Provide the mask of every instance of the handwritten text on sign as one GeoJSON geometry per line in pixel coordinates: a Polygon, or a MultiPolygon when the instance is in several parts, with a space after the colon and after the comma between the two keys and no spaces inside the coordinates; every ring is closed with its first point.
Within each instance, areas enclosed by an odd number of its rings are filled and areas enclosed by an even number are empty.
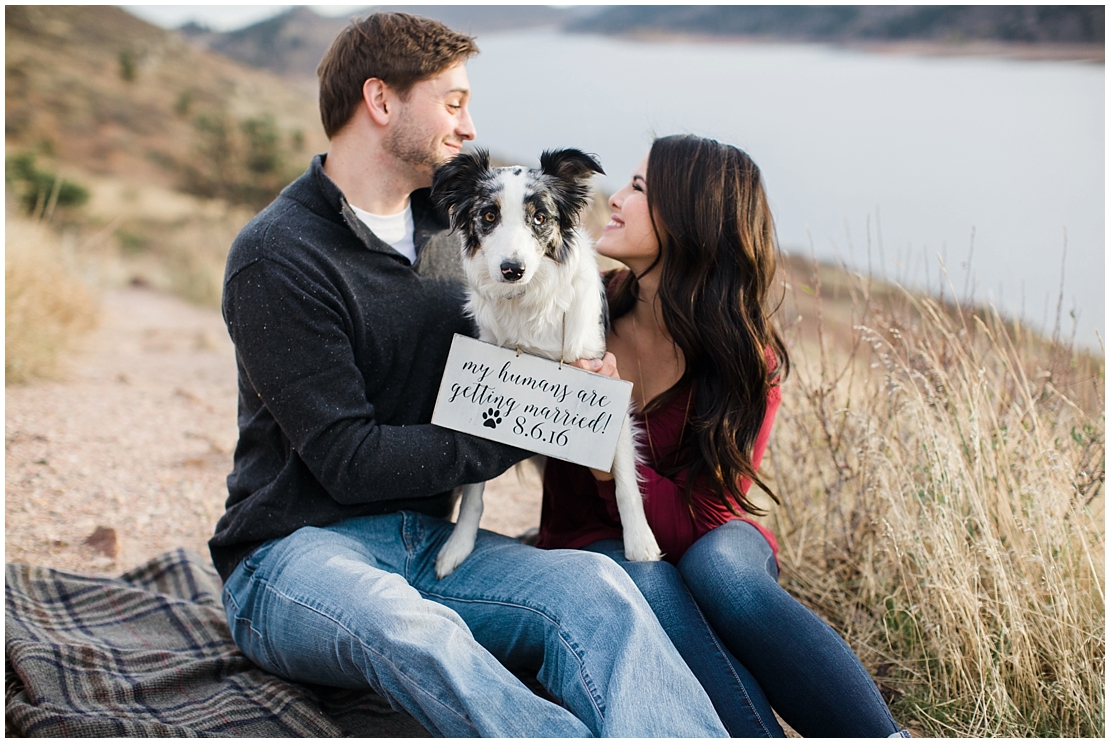
{"type": "Polygon", "coordinates": [[[546,359],[517,352],[455,334],[431,421],[434,424],[604,471],[610,471],[618,438],[627,413],[632,387],[630,382],[610,378],[546,359]]]}

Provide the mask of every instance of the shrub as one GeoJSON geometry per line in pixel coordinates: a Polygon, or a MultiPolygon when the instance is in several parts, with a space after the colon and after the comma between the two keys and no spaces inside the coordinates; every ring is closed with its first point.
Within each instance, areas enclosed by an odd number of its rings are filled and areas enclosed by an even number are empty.
{"type": "Polygon", "coordinates": [[[121,79],[127,82],[134,82],[136,75],[136,68],[134,56],[129,50],[123,50],[118,53],[119,72],[121,79]]]}
{"type": "Polygon", "coordinates": [[[10,215],[6,223],[5,368],[7,384],[26,382],[37,377],[49,377],[58,374],[60,360],[82,334],[95,324],[97,309],[95,296],[76,276],[56,235],[41,224],[10,215]]]}
{"type": "Polygon", "coordinates": [[[5,180],[24,208],[26,214],[38,216],[51,213],[55,207],[76,207],[85,204],[90,196],[88,190],[71,180],[67,180],[56,174],[38,169],[34,152],[24,152],[6,158],[5,180]]]}
{"type": "Polygon", "coordinates": [[[268,114],[247,118],[237,122],[225,113],[198,115],[194,120],[194,157],[182,166],[183,178],[182,187],[187,192],[209,198],[218,198],[259,209],[271,201],[283,187],[300,174],[301,166],[291,164],[290,150],[297,146],[296,132],[292,137],[283,135],[273,116],[268,114]]]}

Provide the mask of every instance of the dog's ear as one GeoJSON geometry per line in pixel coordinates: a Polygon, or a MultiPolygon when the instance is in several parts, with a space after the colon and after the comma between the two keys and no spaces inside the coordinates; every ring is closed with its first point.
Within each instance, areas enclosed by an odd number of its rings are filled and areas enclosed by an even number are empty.
{"type": "Polygon", "coordinates": [[[475,193],[475,185],[490,172],[489,152],[483,149],[478,149],[471,153],[461,153],[437,168],[433,174],[431,192],[431,198],[438,207],[449,215],[453,228],[457,228],[460,216],[467,212],[475,193]]]}
{"type": "Polygon", "coordinates": [[[569,181],[587,180],[593,173],[605,174],[595,157],[576,149],[562,149],[560,150],[547,150],[543,152],[540,158],[541,171],[545,174],[569,181]]]}
{"type": "Polygon", "coordinates": [[[545,150],[540,157],[541,172],[554,179],[556,186],[555,191],[560,225],[563,230],[569,230],[578,224],[578,216],[589,199],[589,179],[595,173],[605,174],[600,165],[595,158],[577,149],[545,150]]]}

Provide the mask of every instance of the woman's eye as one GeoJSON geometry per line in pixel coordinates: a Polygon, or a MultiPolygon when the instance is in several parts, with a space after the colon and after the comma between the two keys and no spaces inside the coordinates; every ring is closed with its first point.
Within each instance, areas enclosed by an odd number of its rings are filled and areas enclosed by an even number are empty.
{"type": "Polygon", "coordinates": [[[533,223],[538,226],[544,224],[546,218],[545,214],[541,213],[536,213],[532,219],[533,223]]]}
{"type": "Polygon", "coordinates": [[[490,209],[485,211],[481,215],[485,222],[489,223],[493,223],[497,219],[497,215],[494,210],[490,209]]]}

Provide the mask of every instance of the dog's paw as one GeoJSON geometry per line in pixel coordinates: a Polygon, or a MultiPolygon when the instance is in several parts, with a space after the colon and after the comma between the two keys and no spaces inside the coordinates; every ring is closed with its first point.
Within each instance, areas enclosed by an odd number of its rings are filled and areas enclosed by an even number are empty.
{"type": "Polygon", "coordinates": [[[437,578],[441,580],[454,572],[457,567],[470,555],[474,546],[473,540],[454,539],[454,534],[442,547],[436,558],[435,570],[437,578]]]}
{"type": "Polygon", "coordinates": [[[633,537],[626,533],[624,539],[625,557],[632,562],[659,561],[662,557],[662,553],[653,534],[649,530],[645,536],[633,537]]]}
{"type": "Polygon", "coordinates": [[[502,422],[501,411],[490,407],[490,409],[482,413],[483,425],[490,428],[495,428],[502,422]]]}

